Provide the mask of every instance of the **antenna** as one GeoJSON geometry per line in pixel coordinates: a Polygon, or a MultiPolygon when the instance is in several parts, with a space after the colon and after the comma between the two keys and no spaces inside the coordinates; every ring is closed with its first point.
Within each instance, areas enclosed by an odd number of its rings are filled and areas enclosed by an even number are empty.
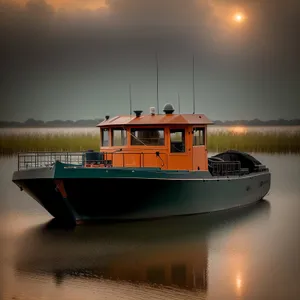
{"type": "Polygon", "coordinates": [[[194,73],[194,54],[193,56],[193,114],[195,114],[195,89],[194,76],[195,78],[194,73]]]}
{"type": "Polygon", "coordinates": [[[178,92],[178,111],[180,115],[180,96],[178,92]]]}
{"type": "Polygon", "coordinates": [[[159,114],[159,103],[158,88],[159,88],[158,85],[158,55],[156,51],[156,60],[157,74],[157,114],[159,114]]]}
{"type": "Polygon", "coordinates": [[[132,105],[131,90],[131,84],[129,84],[129,95],[130,109],[130,117],[132,114],[132,105]]]}

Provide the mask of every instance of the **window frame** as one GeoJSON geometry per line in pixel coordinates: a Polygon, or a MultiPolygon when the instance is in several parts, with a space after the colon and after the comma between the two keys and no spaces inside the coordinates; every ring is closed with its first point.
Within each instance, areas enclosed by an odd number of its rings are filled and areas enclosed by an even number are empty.
{"type": "MultiPolygon", "coordinates": [[[[198,146],[205,146],[206,144],[206,127],[202,127],[196,126],[198,127],[193,127],[192,134],[193,135],[192,138],[193,139],[192,143],[193,147],[198,146]],[[194,135],[194,131],[197,130],[204,132],[203,133],[203,143],[201,144],[195,144],[194,141],[196,136],[194,135]]],[[[200,140],[200,135],[199,138],[200,140]]]]}
{"type": "Polygon", "coordinates": [[[170,128],[169,133],[170,150],[170,154],[186,154],[187,152],[187,145],[186,132],[186,128],[170,128]],[[184,151],[177,152],[173,152],[172,149],[172,142],[171,133],[181,132],[182,134],[182,140],[184,147],[184,151]]]}
{"type": "Polygon", "coordinates": [[[101,134],[101,147],[110,147],[111,143],[111,132],[109,128],[101,128],[100,132],[101,134]],[[104,131],[107,132],[107,145],[104,145],[103,143],[104,139],[104,135],[103,133],[104,131]]]}
{"type": "Polygon", "coordinates": [[[127,129],[119,127],[113,127],[115,128],[111,128],[111,134],[110,132],[111,138],[111,146],[114,147],[123,147],[128,145],[128,134],[127,129]],[[121,141],[125,142],[123,145],[123,143],[120,145],[114,145],[114,131],[121,131],[125,132],[125,136],[123,140],[121,138],[121,141]]]}
{"type": "Polygon", "coordinates": [[[166,131],[164,127],[154,127],[150,126],[152,127],[133,127],[129,128],[130,140],[129,146],[132,147],[165,147],[166,143],[166,131]],[[150,129],[155,130],[162,131],[163,133],[163,144],[155,145],[151,145],[145,144],[147,145],[142,144],[138,144],[138,145],[132,143],[133,138],[134,134],[133,131],[135,131],[152,130],[150,129]]]}

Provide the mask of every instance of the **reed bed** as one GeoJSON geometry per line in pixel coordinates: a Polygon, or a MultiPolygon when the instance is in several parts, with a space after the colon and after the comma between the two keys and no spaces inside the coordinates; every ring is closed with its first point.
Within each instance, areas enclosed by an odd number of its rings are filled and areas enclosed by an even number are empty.
{"type": "Polygon", "coordinates": [[[295,153],[300,154],[300,131],[292,133],[288,132],[249,132],[241,134],[230,132],[222,132],[210,134],[208,138],[208,151],[217,152],[225,151],[228,149],[234,149],[246,152],[261,153],[295,153]]]}
{"type": "Polygon", "coordinates": [[[60,133],[56,134],[36,134],[4,135],[0,135],[0,153],[5,154],[14,154],[20,152],[48,151],[58,152],[63,151],[75,152],[80,151],[85,151],[90,149],[94,150],[98,150],[100,145],[100,140],[99,136],[92,134],[69,134],[60,133]]]}
{"type": "MultiPolygon", "coordinates": [[[[224,151],[228,149],[234,149],[247,152],[274,153],[296,153],[300,154],[300,131],[295,133],[285,132],[249,132],[245,133],[221,132],[210,132],[208,138],[208,151],[213,152],[217,152],[224,151]]],[[[71,134],[59,133],[55,134],[22,134],[18,135],[0,134],[0,153],[5,154],[14,154],[19,152],[42,151],[85,151],[91,149],[98,150],[100,145],[100,139],[98,135],[92,134],[71,134]]]]}

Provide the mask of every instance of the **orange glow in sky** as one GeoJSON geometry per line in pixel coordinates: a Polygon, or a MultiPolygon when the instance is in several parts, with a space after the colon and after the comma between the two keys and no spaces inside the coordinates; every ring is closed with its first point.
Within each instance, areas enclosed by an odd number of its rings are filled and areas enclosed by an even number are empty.
{"type": "MultiPolygon", "coordinates": [[[[50,5],[56,10],[63,9],[67,11],[82,10],[98,10],[96,9],[107,7],[106,1],[104,0],[87,0],[81,1],[83,0],[46,0],[45,2],[50,5]]],[[[15,0],[15,2],[20,3],[18,4],[24,5],[29,1],[27,0],[15,0]]]]}
{"type": "Polygon", "coordinates": [[[238,23],[242,23],[245,19],[245,16],[241,13],[240,12],[236,13],[233,17],[234,21],[238,23]]]}
{"type": "Polygon", "coordinates": [[[85,9],[94,10],[105,7],[107,6],[105,2],[105,0],[83,0],[85,1],[79,0],[47,0],[47,3],[51,5],[55,8],[62,8],[68,10],[70,7],[72,10],[81,9],[85,9]]]}

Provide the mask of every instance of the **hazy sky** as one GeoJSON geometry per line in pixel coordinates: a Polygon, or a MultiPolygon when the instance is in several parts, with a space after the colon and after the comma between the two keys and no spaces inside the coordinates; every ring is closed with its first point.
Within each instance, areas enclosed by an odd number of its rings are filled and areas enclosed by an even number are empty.
{"type": "Polygon", "coordinates": [[[196,113],[205,113],[210,119],[254,119],[300,118],[300,0],[124,0],[0,0],[0,120],[10,120],[23,121],[29,118],[45,120],[99,118],[108,113],[112,115],[129,113],[128,84],[132,84],[132,101],[134,109],[141,109],[148,113],[150,106],[156,106],[156,71],[155,52],[159,54],[159,89],[160,113],[165,102],[172,102],[177,109],[177,93],[181,99],[181,112],[192,112],[193,87],[192,82],[192,60],[195,55],[195,85],[196,113]],[[242,21],[238,23],[234,17],[237,13],[241,15],[242,21]]]}

